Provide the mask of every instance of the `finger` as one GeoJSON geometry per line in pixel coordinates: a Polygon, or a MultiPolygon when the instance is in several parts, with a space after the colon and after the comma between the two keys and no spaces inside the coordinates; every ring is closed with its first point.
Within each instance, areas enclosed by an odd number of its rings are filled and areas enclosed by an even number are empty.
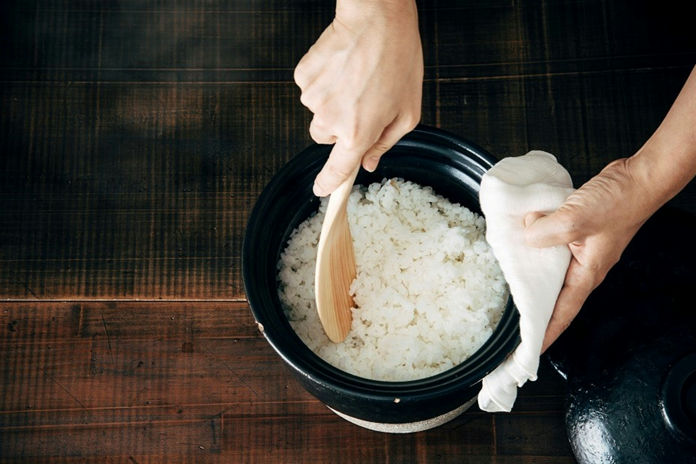
{"type": "Polygon", "coordinates": [[[566,281],[560,292],[546,330],[544,340],[542,346],[542,353],[565,331],[576,316],[582,307],[587,298],[594,288],[594,279],[590,270],[582,266],[577,260],[573,259],[566,274],[566,281]]]}
{"type": "Polygon", "coordinates": [[[395,145],[405,134],[409,132],[417,125],[417,121],[413,122],[405,116],[400,115],[386,127],[376,142],[364,155],[362,161],[362,166],[368,171],[373,172],[376,168],[382,155],[395,145]]]}
{"type": "Polygon", "coordinates": [[[317,56],[313,51],[313,46],[303,57],[298,63],[294,70],[293,77],[296,84],[303,92],[311,83],[315,81],[316,77],[321,74],[323,67],[321,57],[317,56]]]}
{"type": "Polygon", "coordinates": [[[293,73],[293,77],[294,81],[299,88],[302,89],[306,88],[307,85],[311,78],[312,74],[308,68],[307,61],[307,55],[305,55],[296,66],[293,73]]]}
{"type": "Polygon", "coordinates": [[[582,232],[578,227],[574,215],[571,210],[565,209],[560,209],[548,215],[537,212],[527,214],[524,219],[525,225],[524,236],[526,244],[529,246],[540,248],[567,244],[582,239],[582,232]]]}
{"type": "Polygon", "coordinates": [[[538,212],[529,212],[524,218],[524,227],[526,228],[528,227],[535,222],[540,218],[547,215],[546,213],[538,212]]]}
{"type": "Polygon", "coordinates": [[[327,38],[330,33],[330,28],[326,28],[322,33],[315,43],[309,48],[307,52],[300,60],[295,68],[293,77],[295,82],[300,89],[304,89],[311,84],[327,65],[327,61],[331,54],[329,50],[330,39],[327,38]]]}
{"type": "MultiPolygon", "coordinates": [[[[300,103],[311,111],[311,112],[316,114],[322,106],[328,99],[329,91],[325,86],[312,84],[311,84],[302,90],[300,97],[300,103]]],[[[317,74],[315,82],[321,77],[317,74]]]]}
{"type": "Polygon", "coordinates": [[[315,115],[310,124],[309,131],[311,137],[316,143],[321,144],[332,144],[336,142],[336,137],[328,127],[320,122],[316,115],[315,115]]]}
{"type": "Polygon", "coordinates": [[[329,158],[315,180],[313,188],[314,194],[321,197],[331,194],[355,169],[359,164],[365,149],[358,149],[346,146],[342,139],[338,139],[331,152],[329,158]]]}

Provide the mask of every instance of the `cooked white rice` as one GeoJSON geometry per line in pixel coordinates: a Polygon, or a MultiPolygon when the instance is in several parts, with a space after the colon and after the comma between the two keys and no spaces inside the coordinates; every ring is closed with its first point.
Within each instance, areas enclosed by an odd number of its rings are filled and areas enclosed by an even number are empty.
{"type": "Polygon", "coordinates": [[[399,179],[390,179],[365,187],[355,186],[348,202],[348,216],[356,254],[357,276],[351,287],[354,301],[352,328],[344,342],[335,344],[325,335],[316,311],[314,292],[314,275],[318,241],[327,201],[323,200],[317,214],[304,221],[292,234],[278,264],[279,296],[292,327],[308,347],[329,363],[345,371],[369,379],[400,381],[427,377],[454,367],[474,353],[492,333],[502,314],[507,298],[507,287],[498,265],[485,239],[485,221],[481,216],[434,193],[432,189],[399,179]]]}

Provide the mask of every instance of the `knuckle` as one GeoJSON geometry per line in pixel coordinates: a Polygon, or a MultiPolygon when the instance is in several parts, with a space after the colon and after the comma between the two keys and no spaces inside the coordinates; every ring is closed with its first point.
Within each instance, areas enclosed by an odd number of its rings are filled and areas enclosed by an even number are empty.
{"type": "Polygon", "coordinates": [[[559,215],[558,220],[558,229],[560,237],[566,242],[569,243],[575,240],[579,231],[583,230],[584,221],[581,215],[576,214],[571,210],[566,210],[564,214],[559,215]]]}
{"type": "Polygon", "coordinates": [[[296,84],[301,88],[303,87],[310,81],[311,77],[310,73],[312,68],[311,62],[312,60],[310,52],[311,48],[300,60],[296,66],[293,72],[293,78],[296,84]]]}
{"type": "Polygon", "coordinates": [[[346,149],[353,151],[358,149],[361,144],[360,139],[360,133],[358,129],[357,124],[353,124],[346,129],[344,140],[346,149]]]}
{"type": "Polygon", "coordinates": [[[316,128],[312,126],[310,126],[309,131],[310,137],[317,143],[322,143],[323,138],[321,132],[316,128]]]}
{"type": "Polygon", "coordinates": [[[293,75],[294,82],[302,89],[306,80],[304,69],[302,68],[300,63],[294,70],[293,75]]]}
{"type": "Polygon", "coordinates": [[[325,126],[322,122],[319,115],[315,114],[314,115],[310,123],[309,130],[312,131],[316,131],[320,130],[325,126]]]}
{"type": "Polygon", "coordinates": [[[312,139],[319,144],[329,144],[334,142],[334,137],[327,133],[320,130],[310,128],[309,132],[312,139]]]}
{"type": "Polygon", "coordinates": [[[363,145],[359,139],[358,139],[357,135],[353,134],[354,135],[345,136],[342,138],[344,147],[347,151],[354,152],[358,151],[363,145]]]}
{"type": "Polygon", "coordinates": [[[387,151],[391,148],[391,145],[387,143],[383,142],[377,142],[374,146],[374,151],[375,151],[379,153],[383,153],[387,151]]]}
{"type": "Polygon", "coordinates": [[[612,161],[608,164],[605,167],[602,171],[608,172],[617,171],[623,172],[628,171],[628,167],[629,163],[627,158],[620,158],[612,161]]]}
{"type": "Polygon", "coordinates": [[[345,115],[341,124],[341,135],[347,149],[352,150],[359,148],[362,144],[362,127],[359,116],[351,111],[345,115]]]}
{"type": "Polygon", "coordinates": [[[300,100],[303,105],[311,110],[316,107],[316,97],[314,93],[306,91],[303,91],[300,97],[300,100]]]}
{"type": "Polygon", "coordinates": [[[343,140],[343,145],[346,151],[352,153],[357,157],[358,155],[362,156],[369,151],[376,150],[381,146],[391,147],[390,145],[378,139],[378,135],[370,133],[366,133],[358,129],[359,130],[352,130],[345,132],[343,137],[338,137],[343,140]]]}
{"type": "Polygon", "coordinates": [[[316,143],[323,144],[327,144],[334,143],[336,138],[333,134],[333,129],[331,124],[327,124],[325,120],[319,115],[315,114],[310,124],[309,129],[310,136],[316,143]]]}
{"type": "Polygon", "coordinates": [[[415,112],[409,113],[404,119],[402,127],[404,131],[409,132],[415,128],[419,124],[420,120],[420,110],[415,112]]]}

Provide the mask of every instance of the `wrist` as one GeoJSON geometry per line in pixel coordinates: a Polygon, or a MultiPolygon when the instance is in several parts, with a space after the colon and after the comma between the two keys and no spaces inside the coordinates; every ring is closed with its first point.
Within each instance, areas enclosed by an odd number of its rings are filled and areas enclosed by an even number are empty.
{"type": "Polygon", "coordinates": [[[637,152],[626,160],[627,165],[632,178],[638,186],[639,190],[646,196],[658,203],[663,203],[667,194],[663,189],[660,182],[655,175],[655,167],[656,154],[652,153],[652,148],[646,144],[637,152]]]}
{"type": "Polygon", "coordinates": [[[390,21],[411,21],[415,20],[417,25],[417,9],[415,0],[337,0],[336,5],[336,18],[342,22],[349,24],[354,24],[365,21],[366,19],[375,20],[383,19],[390,21]]]}
{"type": "Polygon", "coordinates": [[[695,66],[673,105],[656,131],[640,149],[629,159],[636,178],[648,192],[654,202],[661,206],[673,197],[693,179],[696,174],[696,119],[696,68],[695,66]]]}
{"type": "Polygon", "coordinates": [[[644,192],[656,210],[670,200],[686,186],[696,173],[696,155],[693,144],[675,144],[670,140],[665,140],[658,131],[636,153],[627,160],[630,166],[631,174],[644,192]]]}

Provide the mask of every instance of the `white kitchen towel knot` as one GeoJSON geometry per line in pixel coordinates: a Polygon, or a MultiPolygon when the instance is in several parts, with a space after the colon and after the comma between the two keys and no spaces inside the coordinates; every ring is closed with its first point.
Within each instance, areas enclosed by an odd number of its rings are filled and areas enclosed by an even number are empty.
{"type": "Polygon", "coordinates": [[[527,246],[524,241],[524,217],[531,212],[554,212],[573,191],[570,175],[557,161],[553,155],[542,151],[532,151],[523,156],[506,158],[500,161],[483,176],[479,195],[481,208],[486,218],[486,237],[500,265],[520,316],[520,344],[508,358],[484,378],[478,398],[479,407],[487,412],[510,411],[517,396],[517,388],[522,386],[527,380],[536,380],[544,334],[564,280],[571,256],[568,246],[537,248],[527,246]]]}

